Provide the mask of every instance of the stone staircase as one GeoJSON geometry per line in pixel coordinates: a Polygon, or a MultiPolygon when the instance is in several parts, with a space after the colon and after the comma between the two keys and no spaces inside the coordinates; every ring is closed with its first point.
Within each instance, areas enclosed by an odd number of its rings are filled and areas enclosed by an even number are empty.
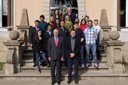
{"type": "MultiPolygon", "coordinates": [[[[33,54],[31,49],[26,49],[26,51],[25,49],[22,57],[22,60],[20,68],[20,72],[16,74],[8,75],[3,74],[3,76],[1,73],[0,78],[1,80],[1,78],[4,79],[15,79],[19,80],[17,79],[24,80],[36,80],[51,79],[50,68],[48,67],[41,67],[41,74],[37,74],[35,71],[35,67],[33,67],[33,54]]],[[[87,70],[87,68],[83,68],[79,67],[79,79],[84,80],[98,79],[102,80],[101,79],[103,80],[104,79],[124,79],[122,78],[126,79],[128,78],[128,74],[115,74],[109,71],[109,68],[107,63],[108,61],[105,53],[104,46],[100,46],[100,54],[102,58],[101,59],[99,62],[99,70],[96,70],[94,66],[93,65],[88,68],[87,70]]],[[[68,76],[67,67],[62,67],[62,80],[67,80],[68,78],[68,76]]]]}
{"type": "MultiPolygon", "coordinates": [[[[50,76],[50,68],[48,67],[41,67],[41,74],[36,74],[35,69],[35,67],[33,67],[33,54],[31,49],[26,49],[24,52],[22,59],[22,63],[20,68],[20,72],[19,75],[21,75],[21,74],[27,77],[37,77],[35,78],[39,77],[43,77],[41,78],[45,77],[50,78],[51,74],[50,76]]],[[[83,79],[87,77],[95,77],[93,76],[98,77],[99,75],[99,78],[101,74],[101,76],[105,75],[104,76],[109,73],[109,69],[107,65],[107,58],[105,52],[104,54],[104,50],[101,46],[100,48],[100,52],[102,57],[101,61],[99,61],[99,70],[96,70],[94,66],[92,65],[87,69],[88,68],[83,68],[79,67],[79,74],[80,78],[84,78],[83,79]]],[[[62,77],[63,77],[67,78],[68,74],[68,72],[67,67],[62,67],[62,77]]]]}

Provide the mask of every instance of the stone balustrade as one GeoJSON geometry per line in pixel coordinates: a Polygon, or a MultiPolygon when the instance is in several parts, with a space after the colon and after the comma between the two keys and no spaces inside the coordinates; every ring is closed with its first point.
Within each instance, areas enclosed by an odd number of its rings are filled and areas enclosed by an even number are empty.
{"type": "Polygon", "coordinates": [[[19,33],[16,31],[10,31],[9,36],[10,38],[11,39],[6,42],[3,42],[3,43],[7,48],[8,49],[6,58],[6,62],[4,66],[4,70],[5,74],[11,74],[18,73],[20,70],[21,57],[22,57],[23,50],[22,46],[23,42],[18,40],[19,36],[19,33]]]}

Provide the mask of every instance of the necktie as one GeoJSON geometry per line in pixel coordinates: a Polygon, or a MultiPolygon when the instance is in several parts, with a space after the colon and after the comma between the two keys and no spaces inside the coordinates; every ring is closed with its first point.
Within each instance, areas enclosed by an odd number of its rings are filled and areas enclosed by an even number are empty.
{"type": "Polygon", "coordinates": [[[58,45],[58,40],[59,39],[55,38],[55,43],[57,47],[58,45]]]}

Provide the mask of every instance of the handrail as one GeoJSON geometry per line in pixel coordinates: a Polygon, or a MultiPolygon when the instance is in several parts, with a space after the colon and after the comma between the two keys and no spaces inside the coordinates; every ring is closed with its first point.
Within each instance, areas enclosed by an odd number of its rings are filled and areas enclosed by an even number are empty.
{"type": "Polygon", "coordinates": [[[9,26],[5,27],[0,27],[1,28],[5,29],[16,28],[16,26],[9,26]]]}

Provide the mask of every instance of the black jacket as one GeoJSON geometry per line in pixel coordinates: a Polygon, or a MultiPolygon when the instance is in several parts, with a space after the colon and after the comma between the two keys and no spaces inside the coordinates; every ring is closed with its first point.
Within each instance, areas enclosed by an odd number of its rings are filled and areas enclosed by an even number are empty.
{"type": "Polygon", "coordinates": [[[69,36],[69,31],[65,28],[63,31],[60,27],[59,32],[59,36],[63,38],[64,44],[64,46],[66,46],[68,41],[67,40],[69,36]]]}
{"type": "MultiPolygon", "coordinates": [[[[34,27],[30,29],[30,35],[29,42],[32,44],[34,44],[35,37],[36,35],[36,31],[37,31],[35,27],[34,27]]],[[[40,31],[40,28],[39,29],[40,31]]]]}
{"type": "MultiPolygon", "coordinates": [[[[75,58],[78,58],[80,54],[81,43],[80,42],[80,38],[76,36],[75,39],[75,46],[74,51],[72,51],[71,46],[71,35],[68,39],[68,47],[67,45],[68,50],[66,51],[68,51],[68,55],[70,55],[70,53],[75,53],[75,58]]],[[[69,56],[69,58],[70,58],[70,57],[69,56]]]]}
{"type": "Polygon", "coordinates": [[[51,35],[48,35],[50,34],[46,31],[43,36],[44,44],[44,45],[45,50],[48,50],[48,42],[49,38],[53,37],[53,31],[51,31],[51,35]]]}
{"type": "Polygon", "coordinates": [[[41,50],[42,52],[44,47],[43,44],[43,40],[42,39],[40,40],[36,40],[35,38],[34,44],[34,48],[35,52],[40,53],[41,50]]]}

